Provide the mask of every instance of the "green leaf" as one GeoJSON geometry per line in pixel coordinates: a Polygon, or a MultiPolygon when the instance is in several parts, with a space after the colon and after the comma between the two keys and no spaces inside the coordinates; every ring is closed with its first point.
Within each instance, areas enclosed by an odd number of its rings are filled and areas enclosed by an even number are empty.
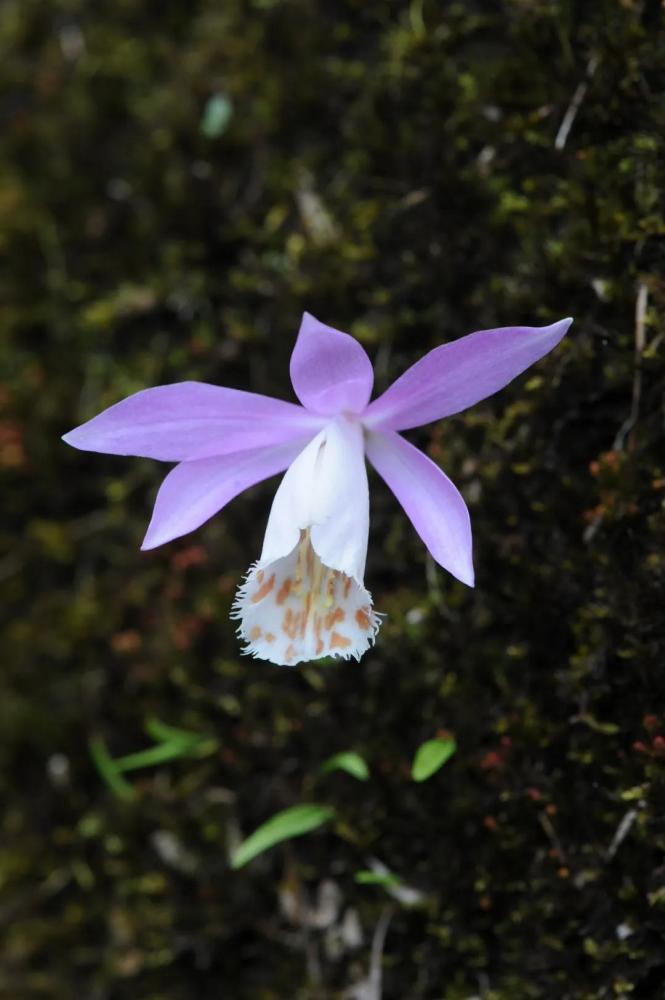
{"type": "Polygon", "coordinates": [[[173,742],[183,744],[188,744],[193,747],[205,742],[212,742],[211,738],[205,735],[170,726],[153,717],[146,718],[144,727],[147,734],[151,737],[158,743],[169,743],[173,742]]]}
{"type": "Polygon", "coordinates": [[[279,812],[257,829],[234,851],[231,861],[231,867],[236,870],[242,867],[257,856],[282,841],[300,836],[317,828],[332,818],[335,812],[332,808],[314,804],[301,804],[279,812]]]}
{"type": "Polygon", "coordinates": [[[121,777],[121,772],[129,771],[157,765],[194,754],[209,753],[214,752],[218,745],[217,741],[209,737],[168,726],[154,718],[147,718],[145,725],[146,732],[157,741],[157,745],[116,759],[111,758],[103,741],[99,737],[90,741],[90,751],[99,773],[116,794],[124,798],[130,798],[134,793],[132,786],[121,777]]]}
{"type": "Polygon", "coordinates": [[[134,798],[134,789],[122,776],[115,761],[110,757],[104,741],[97,737],[90,740],[89,749],[94,763],[103,780],[117,796],[126,800],[134,798]]]}
{"type": "Polygon", "coordinates": [[[153,766],[190,755],[193,749],[192,744],[173,741],[169,743],[162,743],[150,748],[118,758],[114,762],[117,769],[124,771],[134,770],[153,766]]]}
{"type": "Polygon", "coordinates": [[[355,873],[354,879],[357,884],[388,886],[392,887],[400,884],[401,880],[398,876],[391,873],[380,873],[368,869],[364,870],[360,870],[355,873]]]}
{"type": "Polygon", "coordinates": [[[323,763],[320,770],[325,774],[337,770],[342,770],[361,781],[367,781],[370,775],[369,769],[365,761],[358,753],[350,752],[341,752],[330,757],[323,763]]]}
{"type": "Polygon", "coordinates": [[[233,106],[231,100],[224,94],[215,94],[210,97],[205,106],[199,127],[201,132],[206,138],[213,139],[217,138],[225,132],[233,115],[233,106]]]}
{"type": "Polygon", "coordinates": [[[452,739],[437,739],[427,741],[421,745],[417,751],[413,762],[411,774],[412,779],[417,782],[425,781],[438,771],[450,758],[456,752],[456,742],[452,739]]]}

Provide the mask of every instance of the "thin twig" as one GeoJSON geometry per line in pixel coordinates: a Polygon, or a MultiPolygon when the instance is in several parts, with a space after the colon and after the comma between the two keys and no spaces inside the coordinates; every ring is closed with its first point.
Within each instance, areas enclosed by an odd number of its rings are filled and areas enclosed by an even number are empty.
{"type": "Polygon", "coordinates": [[[566,863],[566,856],[555,829],[547,813],[543,811],[539,815],[539,820],[543,829],[548,837],[560,861],[564,864],[566,863]]]}
{"type": "MultiPolygon", "coordinates": [[[[634,362],[631,409],[628,416],[619,429],[613,443],[613,450],[622,452],[627,436],[638,422],[642,385],[642,356],[646,348],[646,315],[648,304],[648,286],[643,282],[639,282],[635,308],[634,349],[634,362]]],[[[590,523],[585,530],[583,537],[584,543],[589,543],[594,537],[602,523],[604,514],[600,512],[590,523]]]]}
{"type": "Polygon", "coordinates": [[[385,908],[380,916],[375,929],[372,942],[369,975],[370,996],[371,1000],[381,1000],[382,988],[382,959],[387,931],[394,912],[392,908],[385,908]]]}
{"type": "Polygon", "coordinates": [[[605,856],[608,862],[613,858],[621,844],[628,834],[638,814],[638,809],[630,809],[624,816],[619,824],[605,856]]]}
{"type": "Polygon", "coordinates": [[[642,385],[642,368],[641,363],[646,344],[646,315],[648,304],[648,287],[644,282],[640,282],[636,301],[635,314],[635,330],[634,363],[631,411],[619,430],[614,441],[614,450],[623,450],[626,438],[635,425],[638,419],[642,385]]]}
{"type": "Polygon", "coordinates": [[[586,70],[586,77],[578,86],[575,91],[564,116],[554,141],[554,146],[557,151],[563,150],[566,144],[568,136],[576,117],[588,91],[589,84],[597,68],[599,60],[597,55],[593,55],[588,62],[586,70]]]}

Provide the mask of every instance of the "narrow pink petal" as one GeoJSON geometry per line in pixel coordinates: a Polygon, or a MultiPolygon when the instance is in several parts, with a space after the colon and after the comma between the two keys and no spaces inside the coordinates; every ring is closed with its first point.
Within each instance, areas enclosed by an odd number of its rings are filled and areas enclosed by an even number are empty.
{"type": "Polygon", "coordinates": [[[83,450],[119,455],[132,455],[167,461],[194,460],[264,446],[284,443],[316,432],[324,423],[295,404],[244,391],[195,382],[185,382],[142,390],[113,405],[63,437],[66,443],[83,450]]]}
{"type": "Polygon", "coordinates": [[[555,347],[563,337],[573,321],[568,318],[545,327],[509,327],[477,332],[432,350],[410,368],[367,408],[363,423],[373,429],[403,430],[422,425],[461,411],[496,392],[555,347]]]}
{"type": "Polygon", "coordinates": [[[158,492],[151,521],[142,546],[143,550],[151,549],[196,529],[220,510],[232,499],[249,487],[286,469],[308,442],[304,439],[297,443],[291,443],[275,447],[266,447],[233,454],[180,463],[165,478],[158,492]]]}
{"type": "Polygon", "coordinates": [[[321,323],[306,312],[303,317],[297,341],[290,361],[290,370],[293,387],[302,404],[313,413],[325,415],[335,415],[342,412],[361,413],[369,400],[373,384],[373,369],[370,361],[361,344],[349,335],[321,323]]]}
{"type": "Polygon", "coordinates": [[[470,586],[474,585],[471,526],[466,504],[456,487],[441,470],[423,453],[394,432],[368,432],[366,439],[366,452],[369,460],[391,489],[434,559],[458,579],[470,586]]]}

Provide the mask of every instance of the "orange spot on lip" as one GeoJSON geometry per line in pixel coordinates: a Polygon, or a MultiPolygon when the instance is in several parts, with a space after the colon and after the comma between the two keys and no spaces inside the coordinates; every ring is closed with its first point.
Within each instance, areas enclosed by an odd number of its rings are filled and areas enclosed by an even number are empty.
{"type": "Polygon", "coordinates": [[[343,621],[345,617],[345,613],[339,606],[326,614],[324,621],[324,629],[329,630],[337,623],[343,621]]]}
{"type": "Polygon", "coordinates": [[[282,605],[287,599],[291,591],[292,581],[290,577],[287,577],[279,588],[276,598],[277,605],[282,605]]]}
{"type": "Polygon", "coordinates": [[[321,655],[324,649],[324,645],[321,639],[318,639],[316,645],[316,655],[319,656],[321,655]]]}
{"type": "Polygon", "coordinates": [[[349,595],[352,584],[352,580],[349,576],[345,579],[343,591],[345,600],[349,595]]]}
{"type": "Polygon", "coordinates": [[[287,608],[282,623],[282,629],[289,639],[295,639],[298,629],[300,621],[300,614],[296,615],[291,608],[287,608]]]}
{"type": "Polygon", "coordinates": [[[306,597],[304,610],[300,615],[300,624],[299,628],[300,636],[304,637],[309,620],[312,601],[312,595],[310,591],[306,597]]]}
{"type": "Polygon", "coordinates": [[[351,644],[351,640],[345,636],[333,630],[331,637],[330,644],[330,649],[343,649],[348,648],[351,644]]]}
{"type": "Polygon", "coordinates": [[[296,651],[294,646],[291,642],[287,648],[285,652],[285,658],[287,662],[289,662],[294,659],[296,655],[296,651]]]}
{"type": "Polygon", "coordinates": [[[263,570],[259,570],[256,578],[259,585],[263,582],[264,576],[265,575],[263,570]]]}
{"type": "Polygon", "coordinates": [[[265,636],[265,640],[269,643],[273,643],[274,642],[276,637],[273,633],[269,632],[267,632],[265,636]]]}
{"type": "Polygon", "coordinates": [[[257,603],[265,598],[270,593],[274,586],[275,580],[275,574],[273,573],[268,580],[263,583],[252,597],[251,599],[251,603],[257,603]]]}
{"type": "Polygon", "coordinates": [[[249,637],[251,641],[256,641],[261,637],[262,633],[262,629],[258,626],[254,626],[250,632],[249,637]]]}
{"type": "Polygon", "coordinates": [[[370,619],[368,613],[363,609],[358,609],[355,614],[355,619],[360,628],[364,630],[369,629],[370,625],[370,619]]]}

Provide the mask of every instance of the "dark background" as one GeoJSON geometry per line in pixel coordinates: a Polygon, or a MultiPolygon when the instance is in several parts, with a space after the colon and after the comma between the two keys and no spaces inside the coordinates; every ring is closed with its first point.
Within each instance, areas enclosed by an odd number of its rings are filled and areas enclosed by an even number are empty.
{"type": "Polygon", "coordinates": [[[365,0],[197,0],[155,3],[144,0],[3,0],[0,4],[0,461],[5,509],[0,525],[3,635],[0,669],[0,994],[3,998],[228,1000],[646,998],[665,996],[665,808],[662,763],[665,750],[664,147],[665,38],[662,5],[637,0],[456,2],[365,0]],[[471,591],[428,563],[423,547],[383,484],[372,476],[372,521],[367,583],[386,618],[376,647],[362,661],[281,669],[240,656],[229,611],[236,584],[259,552],[273,485],[254,489],[194,535],[145,555],[138,551],[164,465],[75,452],[59,435],[133,390],[195,378],[289,398],[288,359],[303,309],[361,339],[375,362],[380,390],[427,349],[476,329],[576,317],[564,344],[502,393],[457,417],[409,435],[446,469],[468,499],[474,528],[477,587],[471,591]],[[215,750],[133,772],[134,798],[117,798],[94,765],[88,742],[101,739],[115,758],[151,745],[143,726],[150,716],[216,740],[215,750]],[[334,806],[337,820],[232,872],[228,859],[233,845],[274,813],[305,800],[334,806]],[[458,753],[427,783],[410,781],[412,755],[423,741],[443,731],[456,735],[458,753]],[[376,857],[415,891],[413,906],[353,877],[376,857]],[[372,768],[369,782],[318,770],[331,753],[353,749],[372,768]],[[378,955],[387,919],[381,989],[359,992],[378,955]]]}

